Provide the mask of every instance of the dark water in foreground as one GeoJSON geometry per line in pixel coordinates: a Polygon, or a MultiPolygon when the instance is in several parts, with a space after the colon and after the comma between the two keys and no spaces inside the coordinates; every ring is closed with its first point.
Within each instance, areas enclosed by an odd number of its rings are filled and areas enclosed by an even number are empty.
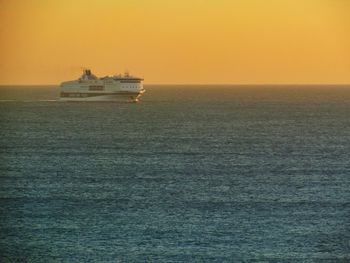
{"type": "Polygon", "coordinates": [[[350,87],[249,87],[149,86],[142,102],[137,104],[91,103],[65,103],[53,101],[58,93],[57,87],[0,87],[0,217],[0,262],[350,262],[350,87]]]}

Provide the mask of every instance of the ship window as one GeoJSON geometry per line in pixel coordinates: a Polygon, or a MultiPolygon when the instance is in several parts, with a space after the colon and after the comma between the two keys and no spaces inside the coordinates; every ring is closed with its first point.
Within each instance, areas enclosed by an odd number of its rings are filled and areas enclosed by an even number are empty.
{"type": "Polygon", "coordinates": [[[92,91],[98,91],[103,90],[103,86],[97,85],[91,85],[90,87],[89,85],[89,90],[92,91]]]}

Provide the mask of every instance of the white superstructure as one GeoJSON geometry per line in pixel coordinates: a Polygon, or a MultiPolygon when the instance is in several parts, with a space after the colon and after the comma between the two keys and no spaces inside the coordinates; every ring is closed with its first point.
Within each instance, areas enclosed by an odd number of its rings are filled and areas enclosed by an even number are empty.
{"type": "Polygon", "coordinates": [[[128,101],[137,102],[141,96],[145,91],[142,84],[143,79],[132,76],[127,73],[123,75],[108,76],[101,78],[97,78],[88,68],[78,80],[62,82],[60,86],[61,88],[60,99],[66,101],[128,101]]]}

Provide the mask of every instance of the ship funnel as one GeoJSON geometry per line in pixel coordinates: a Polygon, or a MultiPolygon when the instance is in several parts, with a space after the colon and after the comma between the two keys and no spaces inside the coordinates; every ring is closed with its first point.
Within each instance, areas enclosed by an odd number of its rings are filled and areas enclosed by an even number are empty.
{"type": "Polygon", "coordinates": [[[89,69],[85,69],[84,72],[84,74],[90,76],[91,74],[91,70],[89,69]]]}
{"type": "Polygon", "coordinates": [[[83,80],[97,80],[98,78],[94,75],[92,74],[90,69],[84,69],[83,72],[83,74],[80,79],[83,80]]]}

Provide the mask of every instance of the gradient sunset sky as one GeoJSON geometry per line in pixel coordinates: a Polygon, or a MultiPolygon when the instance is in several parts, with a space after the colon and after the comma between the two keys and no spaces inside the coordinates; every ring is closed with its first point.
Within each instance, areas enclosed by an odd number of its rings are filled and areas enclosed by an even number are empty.
{"type": "Polygon", "coordinates": [[[303,84],[343,84],[350,83],[350,0],[134,0],[4,0],[0,0],[0,37],[1,41],[0,84],[58,84],[62,81],[77,78],[81,73],[82,68],[89,67],[98,76],[110,75],[128,70],[133,74],[145,77],[145,84],[154,83],[185,84],[303,84]]]}

